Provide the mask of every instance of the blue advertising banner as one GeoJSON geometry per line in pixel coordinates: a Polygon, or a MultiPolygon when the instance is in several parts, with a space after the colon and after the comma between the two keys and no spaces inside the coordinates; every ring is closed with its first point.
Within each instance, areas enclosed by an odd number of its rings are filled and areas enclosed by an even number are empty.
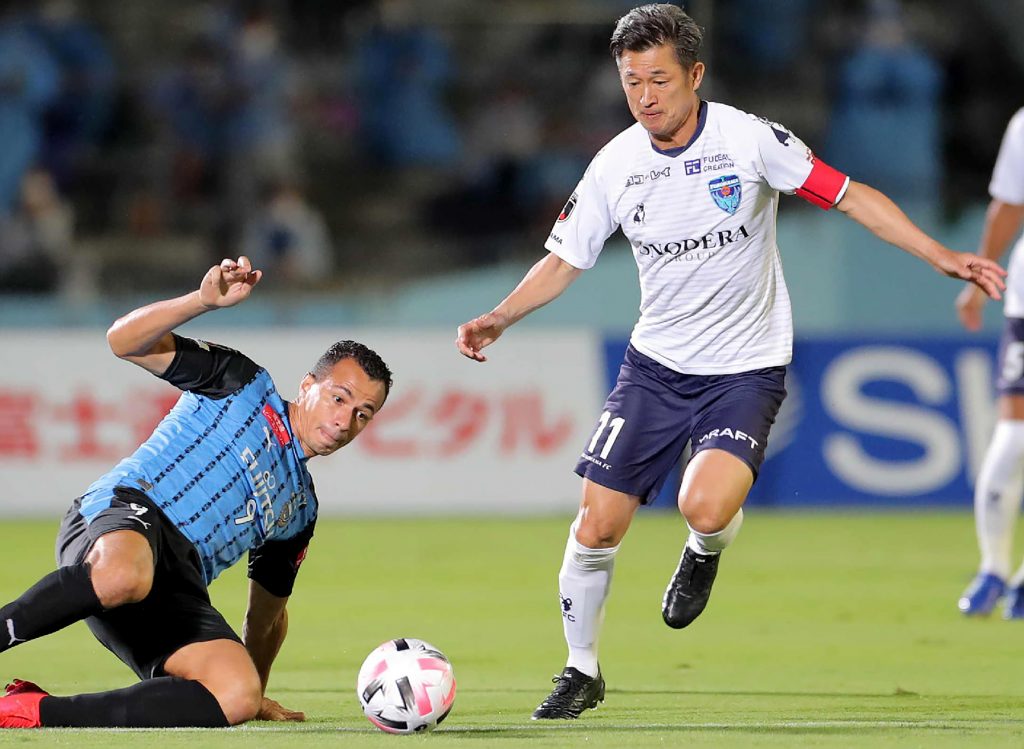
{"type": "MultiPolygon", "coordinates": [[[[817,505],[970,506],[973,483],[995,420],[995,341],[966,338],[914,339],[800,339],[795,343],[794,360],[787,373],[788,396],[771,434],[767,460],[747,502],[753,505],[812,506],[817,505]]],[[[627,341],[619,338],[605,340],[608,388],[613,386],[627,341]]],[[[675,471],[655,505],[674,506],[680,471],[675,471]]]]}

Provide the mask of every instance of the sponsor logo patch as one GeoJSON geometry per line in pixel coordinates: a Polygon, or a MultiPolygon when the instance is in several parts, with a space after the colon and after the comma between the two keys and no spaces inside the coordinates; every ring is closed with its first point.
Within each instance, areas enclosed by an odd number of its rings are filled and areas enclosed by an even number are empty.
{"type": "Polygon", "coordinates": [[[566,203],[558,217],[558,222],[564,222],[569,218],[576,206],[578,199],[577,193],[574,192],[570,197],[566,203]]]}
{"type": "Polygon", "coordinates": [[[701,171],[701,159],[692,159],[684,162],[685,175],[699,174],[701,171]]]}
{"type": "Polygon", "coordinates": [[[285,446],[289,444],[291,438],[281,416],[269,404],[265,404],[262,410],[262,414],[268,423],[270,428],[280,445],[285,446]]]}

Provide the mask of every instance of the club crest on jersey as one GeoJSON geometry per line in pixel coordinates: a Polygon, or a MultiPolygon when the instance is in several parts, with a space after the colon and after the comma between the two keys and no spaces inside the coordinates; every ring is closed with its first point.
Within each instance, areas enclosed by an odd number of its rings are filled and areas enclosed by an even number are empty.
{"type": "Polygon", "coordinates": [[[735,175],[727,175],[710,180],[708,184],[711,195],[718,207],[730,215],[735,214],[740,205],[742,192],[740,179],[735,175]]]}
{"type": "Polygon", "coordinates": [[[569,218],[575,207],[578,199],[577,193],[573,192],[558,217],[558,222],[564,222],[569,218]]]}

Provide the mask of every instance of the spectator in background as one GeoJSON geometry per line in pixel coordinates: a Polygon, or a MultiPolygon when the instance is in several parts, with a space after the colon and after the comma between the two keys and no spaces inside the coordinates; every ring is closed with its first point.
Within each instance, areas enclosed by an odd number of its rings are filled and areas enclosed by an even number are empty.
{"type": "Polygon", "coordinates": [[[898,0],[872,0],[866,21],[866,30],[862,42],[841,65],[837,93],[825,158],[832,162],[855,164],[857,177],[896,198],[919,199],[934,195],[940,175],[939,97],[942,85],[942,71],[927,51],[915,45],[909,39],[898,0]]]}
{"type": "Polygon", "coordinates": [[[254,264],[267,270],[268,276],[278,279],[283,285],[310,285],[327,280],[333,269],[333,259],[327,226],[321,214],[309,205],[299,187],[293,183],[281,183],[268,188],[263,207],[251,217],[243,235],[242,254],[251,258],[254,264]]]}
{"type": "Polygon", "coordinates": [[[116,68],[106,40],[80,16],[78,4],[75,0],[46,0],[31,25],[32,33],[52,55],[60,70],[61,84],[59,93],[49,107],[46,118],[46,140],[43,160],[59,184],[66,189],[73,179],[76,166],[94,150],[109,126],[114,105],[116,68]]]}
{"type": "Polygon", "coordinates": [[[67,283],[85,284],[86,269],[73,262],[72,249],[73,215],[71,207],[61,199],[51,174],[41,169],[31,169],[24,175],[21,186],[20,211],[0,219],[0,291],[20,293],[44,293],[62,290],[67,283]]]}
{"type": "Polygon", "coordinates": [[[14,210],[21,190],[23,176],[38,158],[42,136],[42,120],[45,110],[57,94],[59,83],[59,71],[50,54],[31,36],[9,0],[0,4],[0,141],[3,145],[0,155],[0,214],[8,214],[14,210]]]}
{"type": "Polygon", "coordinates": [[[282,48],[279,28],[265,1],[249,2],[233,37],[227,60],[228,108],[224,124],[225,184],[230,236],[235,238],[245,225],[259,202],[258,186],[267,182],[294,178],[298,171],[297,156],[297,135],[294,120],[294,103],[297,96],[297,76],[293,73],[290,55],[282,48]]]}
{"type": "Polygon", "coordinates": [[[357,92],[363,117],[362,134],[374,157],[386,165],[404,167],[426,166],[431,167],[451,165],[459,158],[461,149],[460,137],[452,117],[444,105],[445,88],[454,73],[445,41],[429,28],[409,24],[406,19],[407,3],[403,0],[383,0],[380,6],[381,20],[366,36],[356,52],[357,92]]]}
{"type": "Polygon", "coordinates": [[[153,88],[149,102],[159,126],[163,128],[170,162],[171,191],[174,198],[187,201],[200,196],[212,197],[220,172],[220,157],[223,150],[225,122],[231,91],[223,55],[212,39],[199,34],[189,42],[185,58],[159,79],[153,88]]]}

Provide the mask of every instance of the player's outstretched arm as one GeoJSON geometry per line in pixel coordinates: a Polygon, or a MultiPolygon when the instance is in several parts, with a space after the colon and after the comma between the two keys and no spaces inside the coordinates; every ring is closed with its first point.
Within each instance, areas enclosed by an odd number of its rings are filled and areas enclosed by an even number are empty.
{"type": "MultiPolygon", "coordinates": [[[[978,254],[993,261],[998,261],[1018,232],[1024,219],[1024,205],[1014,205],[994,198],[990,203],[986,213],[986,218],[982,233],[978,254]]],[[[956,306],[959,318],[966,329],[976,331],[981,329],[983,310],[987,296],[975,285],[968,283],[957,297],[956,306]]]]}
{"type": "Polygon", "coordinates": [[[108,343],[114,355],[132,362],[157,375],[163,374],[174,360],[175,346],[171,331],[188,321],[212,309],[232,306],[246,299],[262,276],[262,271],[252,269],[249,259],[242,255],[238,260],[225,259],[207,271],[198,290],[175,299],[160,301],[137,309],[118,319],[107,332],[108,343]]]}
{"type": "Polygon", "coordinates": [[[956,252],[945,247],[920,230],[887,196],[865,184],[851,181],[845,194],[837,205],[840,211],[864,226],[880,238],[927,262],[940,273],[971,282],[992,298],[1000,299],[1005,286],[1003,279],[1007,273],[993,260],[969,253],[956,252]]]}
{"type": "Polygon", "coordinates": [[[288,631],[287,597],[275,596],[254,580],[250,580],[248,606],[243,625],[243,642],[253,660],[260,678],[264,694],[261,707],[256,717],[257,720],[280,721],[305,721],[305,713],[288,709],[265,695],[273,662],[280,650],[288,631]]]}
{"type": "Polygon", "coordinates": [[[557,298],[583,271],[571,265],[553,253],[549,253],[532,267],[514,290],[495,309],[459,326],[456,343],[458,350],[465,356],[479,362],[486,361],[486,357],[480,353],[482,349],[494,342],[504,330],[530,313],[557,298]]]}

